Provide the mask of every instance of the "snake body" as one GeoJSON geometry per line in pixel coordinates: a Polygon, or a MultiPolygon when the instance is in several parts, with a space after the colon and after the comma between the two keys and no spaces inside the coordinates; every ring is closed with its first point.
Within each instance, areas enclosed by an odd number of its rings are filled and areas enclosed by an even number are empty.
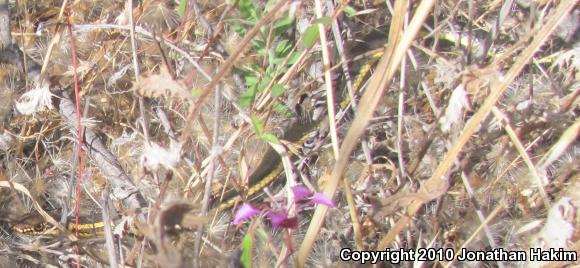
{"type": "MultiPolygon", "coordinates": [[[[282,164],[280,155],[273,149],[269,147],[255,171],[251,174],[248,182],[251,186],[243,195],[233,190],[225,193],[220,202],[214,202],[212,211],[224,211],[232,207],[237,203],[245,199],[243,196],[250,197],[254,195],[274,181],[283,173],[284,168],[282,164]]],[[[311,132],[319,125],[319,121],[296,119],[285,132],[282,139],[291,142],[303,143],[311,132]]],[[[55,236],[60,233],[56,228],[52,228],[47,222],[41,221],[34,222],[28,221],[24,221],[13,226],[13,230],[17,233],[27,235],[35,235],[55,236]]],[[[104,222],[93,222],[80,224],[68,223],[67,229],[81,238],[88,238],[102,235],[104,232],[104,222]]],[[[354,91],[358,90],[361,86],[363,80],[376,59],[382,55],[382,50],[371,53],[370,59],[363,65],[355,79],[353,87],[354,91]]],[[[343,109],[344,107],[343,102],[338,101],[343,109]]],[[[342,94],[336,95],[340,100],[342,94]]]]}
{"type": "MultiPolygon", "coordinates": [[[[40,216],[32,216],[34,217],[29,217],[25,220],[17,224],[12,227],[15,232],[20,234],[34,236],[59,236],[59,230],[53,227],[48,223],[43,220],[40,216]]],[[[104,222],[99,221],[97,222],[85,223],[79,224],[71,223],[67,224],[67,230],[74,234],[80,238],[89,238],[104,235],[104,222]]]]}

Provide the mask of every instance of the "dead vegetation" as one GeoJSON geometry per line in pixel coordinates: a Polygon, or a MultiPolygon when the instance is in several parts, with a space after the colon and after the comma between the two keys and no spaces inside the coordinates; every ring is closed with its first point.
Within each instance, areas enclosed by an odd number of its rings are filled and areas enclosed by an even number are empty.
{"type": "MultiPolygon", "coordinates": [[[[177,267],[342,267],[359,266],[360,262],[341,262],[339,249],[370,250],[428,249],[478,250],[579,249],[580,199],[579,147],[580,10],[576,1],[438,1],[334,2],[248,1],[209,2],[185,1],[1,1],[0,6],[0,87],[0,145],[3,170],[0,180],[0,267],[86,266],[177,267]],[[92,224],[91,228],[72,228],[76,222],[92,224]]],[[[562,266],[570,262],[463,262],[447,260],[437,261],[407,261],[407,267],[518,266],[562,266]]],[[[381,268],[401,265],[383,261],[381,268]]]]}

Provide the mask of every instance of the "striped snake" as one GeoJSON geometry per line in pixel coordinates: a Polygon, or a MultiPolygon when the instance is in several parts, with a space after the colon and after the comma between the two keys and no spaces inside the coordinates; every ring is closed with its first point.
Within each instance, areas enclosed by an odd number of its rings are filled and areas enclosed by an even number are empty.
{"type": "MultiPolygon", "coordinates": [[[[281,159],[277,152],[270,148],[265,155],[255,171],[251,175],[249,179],[249,185],[252,185],[243,196],[249,197],[253,196],[278,178],[284,170],[281,159]]],[[[13,226],[14,232],[25,235],[37,236],[41,235],[46,236],[57,236],[60,231],[41,219],[26,219],[13,226]]],[[[282,139],[292,142],[297,142],[302,146],[307,141],[312,130],[320,123],[313,120],[308,120],[308,122],[301,122],[298,119],[286,132],[282,139]]],[[[96,222],[86,223],[80,224],[70,223],[66,226],[69,231],[81,238],[87,238],[104,235],[104,222],[96,222]]],[[[353,83],[353,88],[355,91],[360,88],[366,76],[374,63],[382,54],[383,50],[381,49],[367,53],[368,60],[361,68],[353,83]]],[[[224,194],[221,202],[216,202],[212,206],[214,212],[225,211],[244,199],[237,191],[229,191],[224,194]]],[[[339,103],[343,110],[347,105],[349,100],[346,99],[339,103]]]]}

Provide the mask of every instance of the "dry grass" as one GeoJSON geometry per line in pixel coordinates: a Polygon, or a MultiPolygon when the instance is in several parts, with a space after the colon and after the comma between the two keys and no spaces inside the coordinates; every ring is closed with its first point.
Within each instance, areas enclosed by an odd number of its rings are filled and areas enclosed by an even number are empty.
{"type": "MultiPolygon", "coordinates": [[[[580,211],[579,133],[580,93],[580,14],[577,1],[435,1],[339,2],[245,1],[225,2],[134,0],[133,1],[21,1],[9,5],[9,32],[0,11],[0,52],[2,91],[0,154],[4,172],[0,181],[0,267],[75,266],[77,261],[88,267],[118,263],[134,267],[246,267],[358,267],[360,263],[340,261],[340,249],[373,250],[426,248],[484,250],[525,250],[532,248],[578,250],[580,211]],[[237,225],[232,223],[239,204],[222,212],[211,209],[236,192],[259,213],[237,225]],[[78,216],[82,222],[109,219],[103,235],[87,239],[65,227],[78,216]],[[19,234],[12,227],[31,222],[46,222],[65,234],[57,237],[19,234]],[[294,201],[296,185],[305,185],[311,193],[321,193],[333,199],[335,207],[294,201]],[[78,161],[78,129],[74,98],[74,77],[78,82],[84,141],[82,161],[78,161]],[[245,196],[252,186],[275,170],[283,175],[254,196],[245,196]],[[274,214],[288,217],[277,224],[274,214]],[[80,189],[80,199],[72,194],[80,189]]],[[[570,262],[444,261],[405,261],[415,267],[559,266],[570,262]]],[[[380,267],[398,266],[385,261],[380,267]]]]}

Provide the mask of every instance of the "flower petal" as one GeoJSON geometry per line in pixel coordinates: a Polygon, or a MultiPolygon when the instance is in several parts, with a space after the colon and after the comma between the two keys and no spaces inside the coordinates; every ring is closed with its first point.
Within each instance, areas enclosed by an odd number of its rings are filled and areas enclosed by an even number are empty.
{"type": "Polygon", "coordinates": [[[330,208],[334,208],[335,206],[333,200],[326,196],[325,194],[317,192],[313,196],[311,203],[316,204],[320,204],[328,206],[330,208]]]}
{"type": "Polygon", "coordinates": [[[269,217],[271,222],[274,227],[280,227],[280,226],[283,222],[285,220],[289,217],[288,216],[286,213],[282,212],[277,212],[271,211],[268,213],[268,217],[269,217]]]}
{"type": "Polygon", "coordinates": [[[307,187],[300,185],[293,187],[292,188],[294,200],[295,203],[300,201],[311,194],[311,193],[307,187]]]}
{"type": "Polygon", "coordinates": [[[253,207],[249,204],[248,203],[244,203],[237,211],[234,217],[233,224],[238,224],[258,214],[261,211],[253,207]]]}
{"type": "Polygon", "coordinates": [[[273,211],[269,212],[268,217],[269,217],[273,227],[289,228],[293,229],[297,228],[298,224],[298,220],[297,217],[293,217],[289,218],[287,214],[284,212],[276,212],[273,211]]]}

